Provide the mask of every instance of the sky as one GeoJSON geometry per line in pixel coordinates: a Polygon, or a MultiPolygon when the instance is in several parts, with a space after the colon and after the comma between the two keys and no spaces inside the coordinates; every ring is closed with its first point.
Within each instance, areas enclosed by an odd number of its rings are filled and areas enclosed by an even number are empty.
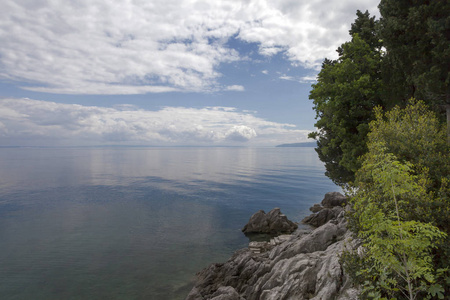
{"type": "Polygon", "coordinates": [[[308,96],[324,58],[337,58],[336,47],[350,39],[348,32],[358,9],[378,16],[378,0],[172,0],[1,0],[0,5],[0,146],[87,146],[110,145],[177,146],[273,146],[285,143],[306,142],[308,133],[314,130],[315,114],[308,96]]]}

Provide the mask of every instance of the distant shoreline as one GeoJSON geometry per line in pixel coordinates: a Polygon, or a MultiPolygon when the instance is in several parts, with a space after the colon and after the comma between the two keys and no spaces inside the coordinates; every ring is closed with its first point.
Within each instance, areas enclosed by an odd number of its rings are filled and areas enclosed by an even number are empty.
{"type": "Polygon", "coordinates": [[[261,148],[284,147],[315,147],[317,146],[316,142],[305,142],[303,143],[296,143],[282,144],[274,146],[251,146],[251,147],[240,145],[242,146],[230,145],[192,145],[164,145],[160,146],[150,145],[79,145],[61,146],[57,146],[27,145],[18,145],[4,146],[0,146],[0,149],[22,148],[41,149],[61,149],[92,148],[154,148],[261,148]]]}
{"type": "Polygon", "coordinates": [[[317,145],[317,143],[315,142],[305,142],[301,143],[293,143],[277,145],[276,147],[316,147],[317,145]]]}

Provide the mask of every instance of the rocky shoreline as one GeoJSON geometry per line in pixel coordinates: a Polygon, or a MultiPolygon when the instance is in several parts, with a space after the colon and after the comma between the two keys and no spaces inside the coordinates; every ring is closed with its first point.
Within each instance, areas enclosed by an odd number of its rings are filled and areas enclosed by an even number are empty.
{"type": "Polygon", "coordinates": [[[345,248],[353,248],[357,246],[351,238],[351,234],[347,229],[344,206],[346,201],[345,197],[339,193],[327,193],[321,205],[315,205],[311,209],[314,213],[302,221],[315,227],[310,229],[297,229],[277,208],[266,214],[261,210],[250,218],[249,224],[244,227],[243,232],[250,228],[250,232],[264,232],[268,230],[280,233],[288,231],[293,233],[280,235],[267,242],[250,242],[249,247],[236,251],[232,257],[226,262],[213,264],[198,273],[196,283],[185,300],[238,300],[313,299],[317,300],[338,299],[358,299],[358,292],[352,285],[340,262],[340,255],[345,248]],[[276,229],[275,223],[281,226],[281,230],[276,229]]]}

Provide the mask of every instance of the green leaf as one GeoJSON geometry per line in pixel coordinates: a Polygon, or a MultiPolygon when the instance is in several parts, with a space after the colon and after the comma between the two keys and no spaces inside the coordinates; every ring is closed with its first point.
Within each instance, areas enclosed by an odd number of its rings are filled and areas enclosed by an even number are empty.
{"type": "Polygon", "coordinates": [[[428,291],[433,297],[438,295],[439,299],[444,299],[443,297],[444,295],[442,294],[446,291],[444,289],[441,285],[437,284],[434,284],[429,287],[428,291]]]}

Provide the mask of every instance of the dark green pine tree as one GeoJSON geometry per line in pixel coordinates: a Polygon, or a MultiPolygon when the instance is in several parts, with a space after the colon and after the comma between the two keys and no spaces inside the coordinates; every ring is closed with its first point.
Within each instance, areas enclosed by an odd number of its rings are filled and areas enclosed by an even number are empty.
{"type": "Polygon", "coordinates": [[[364,12],[364,13],[358,10],[356,14],[357,17],[352,25],[351,23],[351,28],[349,32],[352,37],[356,33],[373,49],[380,49],[382,46],[382,42],[379,37],[378,30],[379,25],[379,21],[375,20],[375,16],[371,17],[368,11],[364,12]]]}
{"type": "Polygon", "coordinates": [[[381,91],[382,91],[380,74],[382,58],[381,44],[377,35],[378,22],[367,11],[363,13],[358,10],[356,19],[352,26],[350,32],[352,40],[343,44],[338,48],[339,58],[333,61],[326,58],[318,77],[318,82],[311,87],[310,98],[313,102],[317,121],[315,125],[319,130],[311,133],[310,137],[315,138],[318,145],[316,149],[320,159],[325,163],[326,175],[337,184],[342,185],[354,180],[354,175],[361,165],[357,158],[367,152],[366,139],[368,131],[368,124],[373,118],[373,108],[378,105],[382,105],[381,91]]]}
{"type": "MultiPolygon", "coordinates": [[[[386,89],[385,98],[390,99],[401,99],[405,102],[410,98],[422,99],[434,110],[444,116],[446,110],[450,110],[450,0],[381,0],[379,6],[381,16],[380,23],[381,27],[380,34],[384,46],[387,50],[387,54],[384,60],[383,77],[386,89]]],[[[449,123],[449,114],[447,113],[447,123],[449,123]]],[[[450,124],[448,124],[449,131],[450,135],[450,124]]]]}

